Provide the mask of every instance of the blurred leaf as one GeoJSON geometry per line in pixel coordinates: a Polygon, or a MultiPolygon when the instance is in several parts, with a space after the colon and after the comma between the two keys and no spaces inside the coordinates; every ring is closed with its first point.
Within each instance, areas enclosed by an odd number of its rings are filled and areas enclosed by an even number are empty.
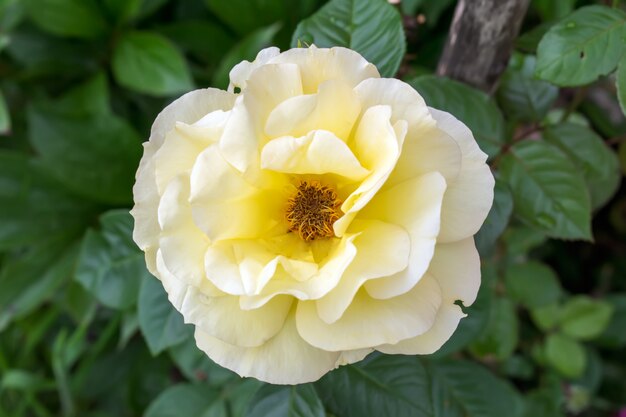
{"type": "Polygon", "coordinates": [[[102,0],[104,6],[111,16],[114,21],[118,24],[128,22],[137,16],[144,1],[142,0],[102,0]]]}
{"type": "Polygon", "coordinates": [[[93,209],[91,205],[78,199],[49,177],[41,168],[30,159],[19,153],[0,150],[0,250],[32,243],[40,243],[43,236],[52,237],[60,235],[77,235],[81,233],[87,222],[93,209]]]}
{"type": "Polygon", "coordinates": [[[539,230],[524,226],[515,226],[507,229],[503,235],[503,240],[506,244],[507,252],[511,255],[524,255],[532,249],[544,243],[547,239],[546,235],[539,230]]]}
{"type": "Polygon", "coordinates": [[[547,82],[534,78],[536,60],[534,56],[517,54],[512,57],[507,68],[501,79],[497,94],[498,100],[503,110],[510,118],[521,121],[533,121],[540,122],[558,97],[558,88],[547,82]]]}
{"type": "Polygon", "coordinates": [[[531,317],[533,321],[541,330],[548,331],[554,329],[558,324],[560,320],[562,312],[561,308],[558,304],[554,303],[546,306],[538,307],[531,309],[531,317]]]}
{"type": "Polygon", "coordinates": [[[543,20],[547,20],[547,21],[559,19],[571,13],[577,0],[532,0],[531,5],[539,14],[543,20]]]}
{"type": "Polygon", "coordinates": [[[256,393],[264,384],[256,379],[248,378],[244,378],[229,391],[228,390],[227,397],[231,400],[229,401],[231,414],[230,417],[245,417],[248,408],[256,393]]]}
{"type": "Polygon", "coordinates": [[[203,385],[182,384],[178,384],[169,388],[160,394],[150,405],[144,414],[144,417],[215,417],[223,415],[218,413],[219,407],[223,405],[217,392],[203,385]]]}
{"type": "MultiPolygon", "coordinates": [[[[23,0],[0,0],[0,32],[4,32],[7,33],[14,29],[22,20],[25,13],[23,0]]],[[[3,49],[0,46],[0,51],[3,49]]]]}
{"type": "Polygon", "coordinates": [[[522,264],[515,264],[508,267],[506,271],[505,278],[507,293],[512,299],[519,302],[530,309],[546,306],[557,302],[562,293],[561,287],[558,278],[551,268],[541,263],[534,261],[529,261],[522,264]]]}
{"type": "Polygon", "coordinates": [[[559,125],[547,127],[544,132],[544,139],[560,148],[574,163],[585,179],[591,198],[592,208],[596,209],[603,206],[615,193],[620,183],[621,177],[619,169],[619,162],[615,152],[610,149],[599,136],[592,131],[584,127],[569,123],[564,123],[559,125]]]}
{"type": "Polygon", "coordinates": [[[496,179],[494,191],[494,199],[493,204],[487,217],[481,228],[475,237],[476,245],[479,251],[483,256],[489,252],[508,224],[513,210],[513,202],[511,193],[506,183],[496,179]]]}
{"type": "Polygon", "coordinates": [[[35,23],[44,30],[54,35],[81,38],[94,38],[104,35],[107,29],[107,25],[100,12],[96,4],[91,0],[24,0],[28,14],[35,23]]]}
{"type": "Polygon", "coordinates": [[[545,350],[546,358],[552,367],[553,367],[563,375],[569,378],[576,378],[582,375],[585,369],[586,359],[585,352],[582,346],[574,340],[564,335],[558,333],[549,335],[546,340],[545,350]]]}
{"type": "Polygon", "coordinates": [[[112,63],[113,73],[117,82],[127,88],[142,93],[158,96],[165,96],[177,94],[193,89],[193,82],[185,58],[169,40],[153,32],[140,32],[136,31],[124,34],[118,41],[114,50],[112,63]]]}
{"type": "Polygon", "coordinates": [[[544,142],[527,140],[514,145],[502,160],[501,170],[502,178],[507,181],[512,191],[515,206],[514,213],[525,222],[544,231],[548,236],[566,239],[591,239],[590,221],[591,211],[589,196],[585,191],[584,181],[575,167],[559,149],[544,142]]]}
{"type": "Polygon", "coordinates": [[[67,114],[60,109],[56,109],[49,106],[33,106],[28,113],[30,139],[33,146],[40,155],[42,163],[49,172],[71,190],[94,201],[113,204],[129,204],[132,200],[131,190],[134,176],[141,154],[140,141],[135,131],[123,120],[112,115],[103,114],[87,116],[67,114]]]}
{"type": "Polygon", "coordinates": [[[280,28],[279,23],[260,29],[248,35],[239,42],[224,56],[215,72],[212,84],[218,88],[226,88],[229,83],[229,73],[235,65],[244,60],[253,61],[259,51],[271,44],[272,40],[280,28]]]}
{"type": "Polygon", "coordinates": [[[325,405],[333,414],[343,417],[360,417],[381,416],[408,417],[461,415],[469,417],[506,416],[519,416],[521,411],[521,400],[518,393],[507,383],[497,378],[480,365],[466,361],[453,360],[445,361],[424,361],[414,356],[386,355],[374,355],[355,365],[343,366],[327,375],[316,384],[325,405]],[[358,393],[359,401],[355,401],[355,393],[358,393]]]}
{"type": "Polygon", "coordinates": [[[515,350],[517,346],[519,338],[519,323],[514,304],[508,298],[500,297],[496,297],[492,302],[488,324],[482,335],[469,347],[474,354],[481,356],[493,355],[500,360],[508,358],[515,350]]]}
{"type": "Polygon", "coordinates": [[[616,84],[618,100],[623,113],[626,115],[626,53],[622,58],[618,66],[616,74],[616,84]]]}
{"type": "Polygon", "coordinates": [[[292,47],[297,47],[299,41],[309,45],[314,44],[319,47],[343,46],[359,52],[371,63],[375,64],[383,77],[392,77],[397,72],[406,50],[406,42],[400,14],[394,7],[384,0],[332,0],[311,16],[300,23],[292,36],[292,47]]]}
{"type": "Polygon", "coordinates": [[[234,44],[234,40],[230,34],[224,29],[218,25],[212,22],[204,20],[190,20],[186,21],[178,21],[159,27],[158,31],[172,40],[182,49],[193,54],[197,57],[207,62],[217,64],[232,47],[234,44]],[[211,39],[211,42],[207,42],[206,39],[211,39]]]}
{"type": "Polygon", "coordinates": [[[574,86],[586,84],[594,81],[601,75],[606,75],[614,70],[625,49],[624,37],[626,36],[626,13],[618,9],[597,5],[580,8],[550,29],[539,44],[537,52],[537,75],[541,78],[561,86],[574,86]]]}
{"type": "Polygon", "coordinates": [[[504,142],[505,126],[502,114],[492,99],[483,92],[461,83],[450,79],[431,76],[421,76],[409,82],[424,98],[429,106],[449,112],[467,125],[473,133],[481,149],[490,156],[498,154],[504,142]]]}
{"type": "Polygon", "coordinates": [[[323,417],[326,415],[322,404],[315,390],[311,384],[302,384],[304,385],[288,386],[265,385],[257,392],[245,417],[323,417]]]}
{"type": "Polygon", "coordinates": [[[115,210],[108,212],[101,216],[100,221],[102,227],[100,231],[89,230],[83,240],[76,270],[75,278],[97,299],[107,307],[118,309],[127,309],[136,303],[140,285],[143,279],[151,277],[145,266],[144,255],[137,247],[132,238],[133,220],[127,210],[115,210]]]}
{"type": "Polygon", "coordinates": [[[10,369],[2,373],[3,375],[0,381],[0,393],[4,390],[16,390],[28,392],[36,392],[41,391],[54,390],[55,388],[54,382],[46,379],[38,374],[31,373],[31,372],[19,369],[10,369]]]}
{"type": "Polygon", "coordinates": [[[217,388],[222,386],[234,378],[239,378],[235,373],[216,364],[201,350],[197,347],[193,338],[189,338],[181,343],[169,348],[168,353],[181,372],[191,381],[206,381],[212,386],[217,388]]]}
{"type": "Polygon", "coordinates": [[[62,111],[66,114],[70,114],[79,116],[100,115],[108,115],[111,113],[109,101],[109,92],[106,77],[104,73],[100,72],[68,91],[58,100],[54,104],[55,108],[62,111]]]}
{"type": "Polygon", "coordinates": [[[580,340],[587,340],[592,339],[600,335],[609,324],[613,310],[612,305],[604,301],[594,300],[586,296],[581,296],[572,297],[563,307],[560,319],[560,328],[564,335],[580,340]]]}
{"type": "Polygon", "coordinates": [[[155,356],[169,347],[174,346],[188,338],[191,328],[186,326],[180,313],[176,311],[169,301],[161,283],[155,277],[144,277],[140,290],[138,302],[139,323],[141,331],[153,356],[155,356]]]}
{"type": "Polygon", "coordinates": [[[10,132],[11,128],[11,121],[10,116],[2,91],[0,91],[0,135],[6,134],[10,132]]]}
{"type": "Polygon", "coordinates": [[[599,337],[597,342],[601,345],[616,349],[626,346],[626,332],[623,331],[626,329],[626,294],[612,294],[606,297],[605,301],[611,304],[613,308],[613,313],[610,322],[599,337]]]}
{"type": "Polygon", "coordinates": [[[515,40],[515,44],[516,48],[522,51],[529,53],[535,53],[538,45],[541,40],[548,30],[553,26],[554,22],[545,22],[537,26],[522,34],[515,40]]]}

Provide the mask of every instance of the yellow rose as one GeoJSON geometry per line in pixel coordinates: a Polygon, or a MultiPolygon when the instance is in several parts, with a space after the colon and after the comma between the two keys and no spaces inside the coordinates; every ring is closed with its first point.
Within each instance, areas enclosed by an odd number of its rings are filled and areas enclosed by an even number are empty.
{"type": "Polygon", "coordinates": [[[380,78],[375,67],[355,52],[344,48],[320,49],[313,47],[282,52],[274,47],[261,51],[254,62],[243,61],[232,70],[229,92],[209,88],[188,93],[168,106],[156,119],[138,171],[134,194],[135,241],[145,252],[149,270],[160,279],[172,303],[194,326],[197,345],[215,362],[240,374],[280,385],[314,381],[337,366],[358,361],[374,350],[387,353],[426,354],[436,351],[451,336],[464,314],[454,302],[461,299],[466,306],[474,302],[480,283],[480,263],[473,239],[492,205],[494,178],[469,129],[448,113],[428,108],[419,94],[402,80],[380,78]]]}

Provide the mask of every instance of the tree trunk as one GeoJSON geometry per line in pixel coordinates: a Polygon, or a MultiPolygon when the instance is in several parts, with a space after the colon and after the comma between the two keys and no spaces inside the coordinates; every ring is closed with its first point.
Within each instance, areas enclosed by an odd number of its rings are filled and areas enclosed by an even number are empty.
{"type": "Polygon", "coordinates": [[[459,0],[444,50],[437,69],[437,74],[462,81],[490,93],[494,91],[499,77],[506,67],[513,47],[513,43],[518,34],[530,0],[459,0]]]}

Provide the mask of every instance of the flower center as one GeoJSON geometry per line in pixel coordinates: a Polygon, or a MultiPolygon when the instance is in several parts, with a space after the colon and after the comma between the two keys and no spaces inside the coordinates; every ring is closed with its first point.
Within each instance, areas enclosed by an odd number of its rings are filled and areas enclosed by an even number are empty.
{"type": "Polygon", "coordinates": [[[342,203],[338,198],[335,191],[329,187],[321,184],[316,181],[301,181],[294,196],[287,201],[286,218],[289,224],[289,230],[298,234],[304,241],[311,241],[320,238],[334,237],[333,224],[341,216],[340,207],[342,203]]]}

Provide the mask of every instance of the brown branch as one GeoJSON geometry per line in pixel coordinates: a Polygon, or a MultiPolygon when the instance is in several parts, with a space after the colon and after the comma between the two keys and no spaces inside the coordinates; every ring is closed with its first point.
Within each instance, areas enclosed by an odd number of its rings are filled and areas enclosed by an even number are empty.
{"type": "Polygon", "coordinates": [[[459,0],[444,50],[437,69],[437,74],[462,81],[489,93],[493,92],[500,76],[505,69],[512,50],[514,41],[519,31],[530,0],[459,0]]]}

